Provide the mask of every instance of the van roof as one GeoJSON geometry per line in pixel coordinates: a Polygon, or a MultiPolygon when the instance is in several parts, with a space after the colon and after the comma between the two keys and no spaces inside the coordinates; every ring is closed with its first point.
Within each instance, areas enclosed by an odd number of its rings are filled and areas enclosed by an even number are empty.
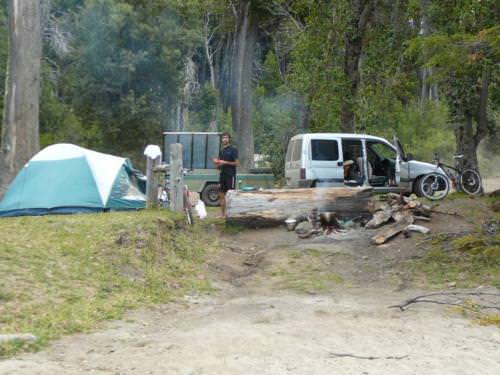
{"type": "Polygon", "coordinates": [[[305,133],[301,134],[298,134],[291,138],[294,139],[307,138],[322,137],[320,138],[327,137],[336,137],[340,138],[359,139],[363,139],[370,138],[368,139],[378,140],[382,141],[387,142],[387,140],[383,138],[371,135],[366,134],[344,133],[305,133]]]}

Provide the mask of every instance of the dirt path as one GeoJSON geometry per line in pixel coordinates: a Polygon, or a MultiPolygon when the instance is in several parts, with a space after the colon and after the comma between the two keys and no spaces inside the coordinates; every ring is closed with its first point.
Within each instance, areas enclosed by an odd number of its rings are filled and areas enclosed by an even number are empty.
{"type": "Polygon", "coordinates": [[[404,273],[392,270],[392,265],[402,257],[413,257],[415,253],[405,252],[403,240],[378,251],[368,246],[368,235],[357,233],[355,239],[347,234],[335,239],[318,239],[299,243],[293,234],[278,229],[256,232],[245,232],[226,239],[226,251],[209,265],[219,291],[214,296],[190,297],[181,303],[130,313],[124,320],[111,323],[107,329],[91,334],[66,337],[42,352],[0,362],[0,374],[24,375],[85,374],[119,375],[174,374],[395,374],[500,374],[500,332],[499,328],[478,326],[441,306],[421,304],[403,312],[386,307],[423,292],[407,288],[404,273]]]}

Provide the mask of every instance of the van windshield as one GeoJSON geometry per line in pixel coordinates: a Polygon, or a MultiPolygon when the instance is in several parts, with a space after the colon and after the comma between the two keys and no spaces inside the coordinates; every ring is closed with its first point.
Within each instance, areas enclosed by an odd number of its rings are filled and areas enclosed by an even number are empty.
{"type": "Polygon", "coordinates": [[[335,161],[339,159],[338,141],[334,140],[311,140],[311,152],[312,160],[321,161],[335,161]]]}

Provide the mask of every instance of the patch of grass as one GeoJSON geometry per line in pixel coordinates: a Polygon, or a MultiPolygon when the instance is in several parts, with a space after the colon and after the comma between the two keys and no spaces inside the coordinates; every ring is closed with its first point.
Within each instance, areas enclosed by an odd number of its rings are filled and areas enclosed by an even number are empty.
{"type": "Polygon", "coordinates": [[[333,286],[333,284],[340,284],[344,282],[341,276],[331,273],[327,268],[320,250],[314,249],[306,249],[302,251],[296,250],[291,252],[277,265],[272,269],[270,275],[275,278],[279,287],[286,289],[291,289],[303,293],[320,291],[325,290],[333,286]]]}
{"type": "Polygon", "coordinates": [[[500,327],[500,314],[492,314],[490,315],[486,314],[482,316],[477,318],[476,321],[479,325],[484,325],[482,326],[491,325],[497,326],[499,329],[500,327]]]}
{"type": "Polygon", "coordinates": [[[476,197],[472,196],[471,196],[463,192],[454,191],[450,193],[449,193],[447,197],[445,198],[448,200],[452,200],[469,199],[473,199],[476,197]]]}
{"type": "Polygon", "coordinates": [[[472,301],[466,301],[464,306],[450,308],[450,310],[460,314],[464,317],[473,320],[474,323],[484,326],[496,326],[500,328],[500,314],[489,314],[480,308],[477,304],[472,301]]]}
{"type": "Polygon", "coordinates": [[[204,225],[212,225],[216,228],[218,232],[225,234],[231,235],[233,234],[237,234],[243,231],[247,230],[247,228],[241,225],[226,222],[224,219],[220,218],[213,218],[205,220],[206,224],[204,225]]]}
{"type": "Polygon", "coordinates": [[[186,228],[183,216],[163,211],[147,210],[139,212],[124,212],[63,216],[9,218],[0,220],[0,231],[2,235],[0,246],[0,272],[2,276],[0,287],[0,333],[33,333],[37,338],[36,343],[12,343],[0,345],[0,357],[11,356],[21,350],[36,350],[63,335],[95,329],[102,321],[120,318],[127,309],[155,303],[164,303],[180,295],[210,291],[210,286],[203,273],[203,266],[206,254],[215,251],[215,246],[201,225],[186,228]]]}
{"type": "Polygon", "coordinates": [[[478,232],[466,235],[450,240],[445,236],[438,236],[433,239],[431,243],[431,249],[422,259],[416,262],[415,267],[417,273],[423,276],[426,282],[438,286],[442,286],[450,282],[455,282],[457,287],[474,287],[480,285],[500,286],[500,235],[489,236],[478,232]]]}

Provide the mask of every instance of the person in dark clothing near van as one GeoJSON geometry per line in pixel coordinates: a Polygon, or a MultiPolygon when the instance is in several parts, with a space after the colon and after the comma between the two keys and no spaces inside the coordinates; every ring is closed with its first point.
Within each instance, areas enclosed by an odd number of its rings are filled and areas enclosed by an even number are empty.
{"type": "Polygon", "coordinates": [[[219,153],[219,158],[213,160],[214,163],[220,171],[219,182],[219,198],[221,210],[221,217],[226,217],[226,207],[225,196],[228,190],[234,190],[236,186],[236,169],[238,165],[239,167],[238,151],[235,147],[231,145],[231,138],[229,133],[223,133],[221,137],[222,148],[219,153]]]}

